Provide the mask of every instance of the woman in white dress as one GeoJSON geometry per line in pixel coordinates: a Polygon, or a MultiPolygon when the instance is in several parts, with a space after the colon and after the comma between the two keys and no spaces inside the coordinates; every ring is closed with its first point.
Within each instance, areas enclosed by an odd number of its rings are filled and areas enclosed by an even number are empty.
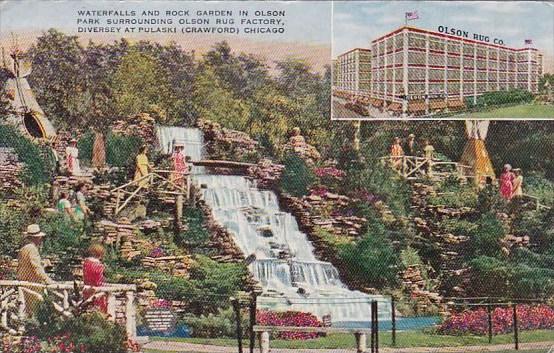
{"type": "Polygon", "coordinates": [[[81,172],[79,160],[79,152],[77,146],[77,139],[72,139],[69,146],[66,149],[66,164],[67,170],[70,175],[79,175],[81,172]]]}

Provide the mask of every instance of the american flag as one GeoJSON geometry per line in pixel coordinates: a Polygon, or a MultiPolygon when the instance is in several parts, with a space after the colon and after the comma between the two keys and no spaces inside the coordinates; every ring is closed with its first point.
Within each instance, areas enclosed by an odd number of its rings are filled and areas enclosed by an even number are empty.
{"type": "Polygon", "coordinates": [[[419,17],[417,11],[412,11],[414,12],[405,12],[405,19],[408,20],[414,20],[419,19],[419,17]]]}
{"type": "Polygon", "coordinates": [[[530,39],[525,39],[524,44],[527,45],[531,45],[532,44],[532,40],[530,39]]]}

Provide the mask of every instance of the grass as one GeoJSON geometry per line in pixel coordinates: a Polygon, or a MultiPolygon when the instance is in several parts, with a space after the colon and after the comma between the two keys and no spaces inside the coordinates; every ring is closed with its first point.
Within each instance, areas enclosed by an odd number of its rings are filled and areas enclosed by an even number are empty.
{"type": "MultiPolygon", "coordinates": [[[[452,336],[432,334],[419,331],[410,331],[408,332],[397,332],[397,348],[417,347],[461,347],[473,345],[489,345],[487,336],[452,336]]],[[[271,340],[271,347],[276,348],[305,349],[329,349],[352,348],[356,346],[355,338],[353,334],[330,334],[325,337],[309,340],[283,340],[279,339],[271,340]]],[[[173,338],[151,337],[152,340],[178,341],[183,342],[205,345],[226,346],[237,346],[237,339],[229,338],[173,338]]],[[[554,341],[554,331],[549,330],[520,331],[520,343],[541,342],[554,341]]],[[[513,334],[506,334],[493,336],[492,344],[506,344],[513,343],[513,334]]],[[[391,332],[380,333],[379,340],[381,347],[391,347],[391,332]]],[[[247,345],[248,341],[244,339],[244,344],[247,345]]]]}
{"type": "Polygon", "coordinates": [[[465,118],[469,117],[479,119],[550,119],[554,119],[554,105],[522,104],[524,105],[519,105],[496,108],[484,111],[471,113],[465,113],[453,116],[452,118],[465,118]]]}

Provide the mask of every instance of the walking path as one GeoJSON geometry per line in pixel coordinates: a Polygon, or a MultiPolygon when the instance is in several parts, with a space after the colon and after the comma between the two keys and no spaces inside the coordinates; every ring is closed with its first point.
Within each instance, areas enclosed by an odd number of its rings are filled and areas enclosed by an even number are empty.
{"type": "MultiPolygon", "coordinates": [[[[207,345],[194,344],[182,342],[166,341],[153,341],[142,346],[146,350],[151,350],[168,352],[191,353],[235,353],[238,351],[237,347],[231,347],[207,345]]],[[[498,345],[477,346],[455,347],[421,347],[399,348],[379,348],[380,353],[460,353],[473,352],[488,352],[507,351],[514,350],[514,344],[502,344],[498,345]]],[[[294,349],[272,348],[270,353],[287,353],[298,352],[319,353],[356,352],[356,349],[294,349]]],[[[521,351],[530,350],[539,350],[544,349],[545,353],[550,349],[554,347],[554,341],[549,342],[521,343],[519,348],[521,351]]],[[[248,351],[248,347],[244,347],[244,352],[248,351]]]]}

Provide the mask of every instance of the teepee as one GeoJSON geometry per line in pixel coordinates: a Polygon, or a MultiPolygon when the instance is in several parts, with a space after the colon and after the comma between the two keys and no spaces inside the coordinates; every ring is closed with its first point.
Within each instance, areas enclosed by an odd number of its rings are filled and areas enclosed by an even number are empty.
{"type": "Polygon", "coordinates": [[[53,125],[46,117],[44,112],[39,105],[26,78],[31,72],[31,63],[20,60],[21,53],[16,47],[7,55],[2,47],[2,68],[7,72],[9,77],[5,88],[14,114],[8,117],[8,121],[33,138],[50,139],[56,137],[56,131],[53,125]]]}
{"type": "Polygon", "coordinates": [[[468,141],[465,147],[460,160],[461,164],[469,166],[477,184],[481,183],[488,178],[495,179],[495,174],[492,163],[486,148],[485,141],[487,134],[489,125],[489,121],[477,120],[465,120],[466,134],[468,141]]]}

